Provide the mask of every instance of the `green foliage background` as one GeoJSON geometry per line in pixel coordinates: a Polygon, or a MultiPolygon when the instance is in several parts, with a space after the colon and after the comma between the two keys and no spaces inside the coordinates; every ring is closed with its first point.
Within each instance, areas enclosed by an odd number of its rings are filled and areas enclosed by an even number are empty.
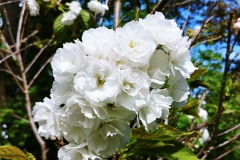
{"type": "MultiPolygon", "coordinates": [[[[197,139],[199,131],[195,131],[190,134],[189,130],[205,122],[198,115],[197,108],[199,104],[199,98],[205,90],[207,93],[205,100],[207,103],[201,106],[208,112],[208,120],[215,116],[217,111],[218,99],[222,78],[224,62],[224,55],[226,51],[227,31],[227,23],[229,19],[229,11],[234,12],[233,23],[240,16],[239,9],[239,2],[236,0],[229,1],[225,0],[220,1],[212,10],[208,15],[208,9],[215,1],[197,0],[187,2],[183,0],[171,0],[162,10],[163,14],[169,19],[175,19],[180,29],[185,24],[186,26],[183,31],[183,35],[187,35],[191,38],[194,33],[194,28],[197,24],[201,26],[205,18],[214,15],[210,22],[205,24],[202,31],[192,46],[204,41],[206,42],[192,48],[191,52],[192,60],[198,68],[203,68],[199,72],[188,81],[191,88],[191,94],[189,101],[185,107],[180,109],[172,107],[170,116],[168,121],[169,125],[185,134],[165,139],[162,136],[157,139],[142,139],[137,136],[139,131],[133,132],[131,144],[119,151],[123,158],[132,159],[147,159],[150,155],[151,159],[156,159],[156,156],[160,156],[170,159],[177,159],[179,155],[172,153],[166,155],[173,145],[184,152],[188,148],[196,154],[204,146],[197,139]],[[150,145],[148,149],[139,147],[145,145],[146,141],[150,145]],[[191,6],[187,23],[186,22],[186,17],[189,6],[191,6]],[[195,116],[194,120],[190,120],[187,115],[191,115],[195,116]],[[212,38],[222,36],[222,38],[211,41],[212,38]],[[172,141],[179,137],[178,141],[172,141]],[[169,147],[163,149],[162,146],[169,147]]],[[[63,42],[71,42],[77,38],[81,39],[82,34],[86,29],[98,27],[100,16],[94,17],[93,13],[89,12],[86,5],[87,1],[81,1],[83,9],[77,19],[72,26],[64,26],[60,21],[62,15],[62,11],[67,9],[62,5],[56,6],[54,1],[48,3],[38,0],[41,7],[39,16],[35,17],[29,16],[26,23],[24,37],[27,36],[35,30],[38,30],[38,34],[30,38],[22,45],[22,49],[29,44],[34,43],[32,47],[27,48],[22,54],[24,64],[28,65],[38,52],[49,40],[53,38],[54,44],[45,49],[44,51],[28,73],[28,80],[30,80],[46,61],[50,57],[54,54],[57,48],[62,47],[63,42]]],[[[1,102],[0,113],[0,146],[10,144],[26,150],[37,157],[41,157],[40,149],[29,124],[25,119],[27,119],[24,96],[10,75],[0,71],[5,80],[5,102],[1,102]],[[3,138],[6,134],[9,138],[3,138]],[[3,127],[5,123],[7,128],[3,127]]],[[[239,59],[232,66],[228,74],[227,85],[225,89],[224,102],[222,115],[220,121],[218,132],[220,133],[240,123],[240,100],[239,73],[240,67],[239,59]]],[[[136,13],[138,18],[144,18],[148,13],[148,6],[152,10],[157,3],[156,0],[145,1],[141,0],[137,1],[122,0],[122,4],[121,21],[120,26],[136,18],[136,13]]],[[[48,63],[29,90],[32,106],[37,102],[42,101],[44,97],[49,97],[53,80],[51,67],[48,63]]],[[[239,145],[239,141],[235,141],[227,145],[211,152],[207,159],[211,160],[231,149],[239,145]]],[[[113,1],[109,1],[109,9],[103,17],[103,25],[113,29],[113,1]]],[[[216,146],[231,138],[239,132],[239,130],[235,130],[227,134],[215,138],[211,141],[209,146],[216,146]]],[[[46,140],[49,150],[47,158],[53,160],[57,159],[57,148],[54,141],[46,140]]],[[[240,155],[240,150],[236,150],[223,158],[224,160],[237,159],[240,155]]],[[[21,74],[18,70],[19,66],[14,59],[7,59],[16,74],[21,74]]],[[[208,129],[210,133],[213,131],[214,123],[210,123],[208,129]]],[[[235,48],[239,49],[239,39],[235,48]]],[[[160,126],[163,120],[159,120],[160,126]]],[[[7,29],[3,27],[2,32],[7,29]]],[[[2,44],[0,48],[5,48],[2,44]]],[[[61,3],[65,4],[66,0],[61,3]]]]}

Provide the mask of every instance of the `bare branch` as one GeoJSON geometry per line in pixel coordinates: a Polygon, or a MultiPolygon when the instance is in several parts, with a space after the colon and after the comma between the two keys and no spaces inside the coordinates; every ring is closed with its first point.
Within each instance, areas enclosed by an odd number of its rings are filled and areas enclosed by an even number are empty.
{"type": "Polygon", "coordinates": [[[28,16],[28,12],[27,11],[25,15],[24,13],[22,28],[22,31],[20,36],[20,40],[22,40],[24,34],[24,30],[25,26],[28,16]]]}
{"type": "Polygon", "coordinates": [[[6,2],[0,3],[0,6],[8,4],[18,2],[22,0],[10,0],[12,1],[8,1],[6,2]]]}
{"type": "MultiPolygon", "coordinates": [[[[201,27],[199,32],[198,33],[195,37],[196,38],[192,39],[192,41],[193,42],[197,39],[201,32],[207,22],[209,22],[209,18],[208,18],[211,13],[213,8],[217,5],[218,1],[214,3],[209,9],[206,17],[201,27]]],[[[193,43],[190,45],[192,46],[193,44],[193,43]]]]}
{"type": "MultiPolygon", "coordinates": [[[[12,53],[12,50],[5,38],[3,34],[1,32],[1,41],[5,46],[8,50],[8,51],[5,52],[12,53]]],[[[4,49],[4,51],[5,51],[5,50],[4,49]]]]}
{"type": "Polygon", "coordinates": [[[0,68],[0,71],[2,71],[12,75],[12,76],[16,78],[20,81],[22,81],[22,78],[18,76],[12,72],[6,69],[0,68]]]}
{"type": "Polygon", "coordinates": [[[205,155],[200,159],[203,160],[207,157],[210,152],[224,146],[239,138],[240,137],[240,133],[236,135],[230,139],[222,143],[215,147],[213,147],[213,146],[208,149],[205,153],[205,155]]]}
{"type": "Polygon", "coordinates": [[[147,7],[147,12],[150,13],[151,13],[151,9],[150,5],[149,0],[145,0],[147,6],[146,9],[147,7]]]}
{"type": "Polygon", "coordinates": [[[192,1],[193,0],[188,0],[180,3],[176,3],[171,6],[178,6],[183,5],[187,3],[192,1]]]}
{"type": "Polygon", "coordinates": [[[240,148],[240,145],[238,145],[238,146],[228,151],[216,158],[213,160],[218,160],[230,153],[235,150],[239,148],[240,148]]]}
{"type": "MultiPolygon", "coordinates": [[[[102,13],[101,17],[99,21],[99,26],[102,26],[103,18],[103,17],[105,13],[106,12],[102,13]]],[[[106,0],[105,3],[107,5],[108,5],[108,1],[110,0],[106,0]]]]}
{"type": "MultiPolygon", "coordinates": [[[[14,74],[12,70],[8,64],[6,60],[5,62],[4,60],[5,66],[9,71],[10,74],[14,76],[13,77],[16,83],[22,92],[24,92],[24,90],[22,86],[19,82],[18,78],[17,78],[16,74],[14,74]]],[[[3,58],[4,56],[0,50],[0,54],[3,58]]]]}
{"type": "Polygon", "coordinates": [[[151,12],[151,14],[154,14],[155,11],[162,11],[162,10],[165,6],[167,4],[168,0],[161,0],[161,2],[160,0],[156,6],[155,6],[151,12]]]}
{"type": "Polygon", "coordinates": [[[182,31],[186,30],[185,29],[186,24],[187,24],[190,11],[191,7],[191,3],[190,5],[189,3],[188,10],[185,21],[182,27],[182,31]]]}
{"type": "Polygon", "coordinates": [[[21,43],[23,43],[29,39],[29,38],[33,36],[39,32],[40,31],[36,30],[33,32],[21,41],[21,43]]]}
{"type": "Polygon", "coordinates": [[[10,21],[9,21],[6,9],[6,7],[3,7],[3,13],[6,21],[8,32],[9,32],[10,38],[12,42],[12,44],[16,44],[15,43],[12,31],[10,25],[11,27],[10,21]]]}
{"type": "Polygon", "coordinates": [[[115,0],[114,5],[114,30],[117,28],[120,20],[121,4],[122,6],[121,1],[122,0],[115,0]]]}
{"type": "Polygon", "coordinates": [[[223,132],[216,135],[215,137],[221,136],[226,134],[230,132],[239,128],[240,128],[240,124],[237,125],[223,132]]]}
{"type": "Polygon", "coordinates": [[[53,39],[54,38],[50,39],[46,45],[42,48],[41,49],[31,62],[26,68],[25,67],[24,73],[27,73],[30,68],[41,54],[50,44],[53,40],[53,39]]]}
{"type": "Polygon", "coordinates": [[[28,89],[29,88],[38,76],[48,63],[50,63],[51,59],[52,61],[53,56],[51,56],[43,65],[39,70],[34,76],[28,85],[28,89]]]}
{"type": "Polygon", "coordinates": [[[11,115],[16,118],[24,121],[28,123],[30,123],[28,120],[21,117],[11,112],[10,113],[11,115]]]}
{"type": "Polygon", "coordinates": [[[224,38],[221,36],[219,36],[217,37],[205,40],[201,42],[199,42],[191,46],[190,49],[192,49],[192,48],[201,44],[202,44],[213,41],[218,40],[224,38]]]}
{"type": "Polygon", "coordinates": [[[16,37],[16,41],[15,48],[16,46],[16,51],[19,51],[20,50],[21,42],[20,37],[21,39],[21,35],[23,19],[26,8],[26,4],[24,1],[23,4],[19,19],[18,27],[16,37]]]}
{"type": "MultiPolygon", "coordinates": [[[[12,53],[11,54],[6,56],[2,59],[0,60],[0,64],[4,61],[13,56],[17,54],[18,53],[20,52],[18,51],[12,53]]],[[[26,49],[36,44],[32,43],[28,45],[20,50],[21,51],[26,49]]],[[[2,50],[1,48],[0,50],[2,50]]],[[[4,51],[5,51],[5,50],[4,49],[4,51]]]]}

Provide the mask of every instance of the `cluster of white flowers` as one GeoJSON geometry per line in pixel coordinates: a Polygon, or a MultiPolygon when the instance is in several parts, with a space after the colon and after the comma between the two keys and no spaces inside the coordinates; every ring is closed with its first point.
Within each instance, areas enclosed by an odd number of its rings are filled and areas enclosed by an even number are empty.
{"type": "Polygon", "coordinates": [[[68,5],[70,10],[68,12],[64,13],[62,18],[61,21],[63,24],[68,26],[73,24],[75,19],[76,19],[78,15],[79,15],[82,8],[81,7],[81,3],[80,5],[79,1],[73,1],[69,4],[68,5]]]}
{"type": "Polygon", "coordinates": [[[59,159],[63,160],[68,159],[86,159],[105,158],[111,156],[122,147],[128,143],[131,130],[129,126],[128,122],[135,119],[138,127],[143,126],[147,131],[157,129],[157,123],[154,121],[159,118],[167,119],[169,113],[169,109],[173,102],[181,103],[187,99],[189,94],[189,88],[186,80],[190,75],[196,69],[190,60],[189,49],[190,42],[187,37],[181,37],[182,32],[177,26],[175,20],[167,20],[162,13],[157,12],[153,15],[149,15],[144,19],[137,21],[131,21],[121,28],[117,28],[116,31],[102,27],[85,31],[82,37],[82,42],[76,39],[74,43],[65,43],[62,48],[58,49],[51,63],[55,80],[51,90],[51,98],[45,98],[43,102],[37,102],[33,109],[34,121],[39,123],[39,134],[47,138],[54,136],[58,138],[63,137],[70,143],[60,149],[58,155],[59,159]]]}

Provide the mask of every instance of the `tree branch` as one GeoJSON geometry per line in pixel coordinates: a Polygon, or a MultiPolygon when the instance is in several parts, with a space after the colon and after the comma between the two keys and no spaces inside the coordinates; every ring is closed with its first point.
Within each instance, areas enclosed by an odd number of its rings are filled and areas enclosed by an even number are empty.
{"type": "Polygon", "coordinates": [[[205,40],[201,42],[196,43],[189,48],[192,49],[192,48],[201,44],[213,41],[218,40],[224,38],[221,36],[219,36],[217,37],[205,40]]]}
{"type": "Polygon", "coordinates": [[[42,48],[41,49],[31,62],[25,69],[24,72],[26,74],[30,68],[41,54],[50,44],[53,40],[53,39],[54,38],[50,39],[46,45],[42,48]]]}
{"type": "Polygon", "coordinates": [[[235,150],[239,148],[240,148],[240,145],[238,145],[238,146],[228,151],[216,158],[213,160],[219,160],[223,157],[235,150]]]}
{"type": "Polygon", "coordinates": [[[115,31],[118,26],[120,19],[121,5],[121,0],[115,0],[114,5],[114,29],[115,31]]]}
{"type": "Polygon", "coordinates": [[[28,89],[29,88],[38,76],[48,63],[50,63],[53,57],[52,55],[43,65],[39,70],[34,76],[28,85],[28,89]]]}
{"type": "Polygon", "coordinates": [[[203,160],[207,157],[210,152],[224,146],[239,138],[240,137],[240,133],[236,135],[230,139],[222,143],[215,147],[213,147],[213,146],[208,149],[205,153],[205,155],[200,159],[203,160]]]}
{"type": "Polygon", "coordinates": [[[151,12],[151,14],[154,14],[155,11],[157,11],[161,12],[162,10],[165,6],[169,0],[161,0],[161,2],[160,0],[156,6],[155,6],[151,12]]]}
{"type": "Polygon", "coordinates": [[[240,128],[240,124],[237,125],[223,132],[216,135],[215,137],[221,136],[226,134],[230,132],[239,128],[240,128]]]}

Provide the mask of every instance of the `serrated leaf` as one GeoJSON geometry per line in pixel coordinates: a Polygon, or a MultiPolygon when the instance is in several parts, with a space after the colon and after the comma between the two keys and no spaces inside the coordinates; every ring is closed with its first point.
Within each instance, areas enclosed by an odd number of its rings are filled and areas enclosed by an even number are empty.
{"type": "Polygon", "coordinates": [[[132,136],[135,138],[141,139],[156,140],[163,141],[172,140],[179,137],[184,136],[190,135],[194,133],[192,132],[182,132],[168,125],[160,124],[159,126],[158,124],[158,129],[154,131],[148,132],[145,131],[140,129],[133,129],[132,132],[132,136]]]}
{"type": "Polygon", "coordinates": [[[55,20],[53,26],[53,30],[55,37],[57,40],[57,41],[61,41],[66,34],[65,35],[66,31],[66,27],[61,21],[61,20],[63,16],[63,14],[59,15],[55,20]]]}
{"type": "Polygon", "coordinates": [[[27,158],[23,151],[22,152],[19,148],[12,146],[0,146],[0,158],[8,159],[21,160],[26,160],[27,158]]]}
{"type": "Polygon", "coordinates": [[[84,30],[90,29],[91,28],[95,28],[96,26],[95,21],[92,15],[87,11],[83,9],[82,9],[79,16],[78,17],[79,20],[84,30]]]}
{"type": "Polygon", "coordinates": [[[195,72],[191,74],[191,78],[189,79],[196,79],[203,75],[204,74],[208,71],[208,68],[198,68],[198,69],[194,71],[195,72]]]}

